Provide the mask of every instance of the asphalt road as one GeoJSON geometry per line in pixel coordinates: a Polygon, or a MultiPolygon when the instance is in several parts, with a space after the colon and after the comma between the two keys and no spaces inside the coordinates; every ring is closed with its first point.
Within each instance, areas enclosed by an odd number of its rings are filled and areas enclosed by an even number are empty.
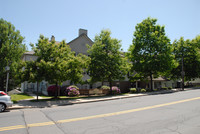
{"type": "Polygon", "coordinates": [[[167,94],[154,95],[139,97],[108,101],[62,106],[52,108],[32,109],[14,110],[0,113],[0,134],[70,134],[138,134],[200,134],[200,89],[196,90],[185,91],[167,94]]]}

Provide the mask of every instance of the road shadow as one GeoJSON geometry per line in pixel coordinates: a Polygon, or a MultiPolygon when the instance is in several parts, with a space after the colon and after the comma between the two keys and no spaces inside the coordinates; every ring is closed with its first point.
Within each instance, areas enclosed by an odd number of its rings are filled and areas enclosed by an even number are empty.
{"type": "Polygon", "coordinates": [[[147,92],[143,94],[150,95],[154,95],[167,94],[171,94],[179,91],[169,90],[162,90],[164,91],[160,91],[148,92],[147,92]]]}
{"type": "Polygon", "coordinates": [[[57,99],[59,100],[42,101],[36,101],[32,102],[31,100],[27,100],[19,101],[19,102],[15,104],[16,105],[12,107],[8,110],[15,109],[30,108],[49,108],[55,106],[60,106],[69,105],[73,105],[73,103],[71,101],[67,100],[61,100],[57,99]]]}

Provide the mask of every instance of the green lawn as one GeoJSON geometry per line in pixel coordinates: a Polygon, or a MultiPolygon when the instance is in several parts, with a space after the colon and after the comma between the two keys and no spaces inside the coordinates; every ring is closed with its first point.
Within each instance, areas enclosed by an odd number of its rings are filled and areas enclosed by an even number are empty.
{"type": "Polygon", "coordinates": [[[28,95],[24,93],[19,93],[21,94],[15,94],[11,95],[11,100],[15,103],[20,100],[28,99],[32,99],[33,97],[28,95]]]}
{"type": "MultiPolygon", "coordinates": [[[[103,97],[101,96],[76,96],[72,97],[66,96],[58,96],[58,97],[56,100],[55,98],[51,96],[52,97],[48,96],[39,96],[43,98],[44,99],[39,99],[38,101],[49,101],[63,100],[68,100],[79,99],[88,98],[92,98],[103,97]]],[[[33,102],[38,102],[36,101],[38,100],[30,100],[33,102]]]]}

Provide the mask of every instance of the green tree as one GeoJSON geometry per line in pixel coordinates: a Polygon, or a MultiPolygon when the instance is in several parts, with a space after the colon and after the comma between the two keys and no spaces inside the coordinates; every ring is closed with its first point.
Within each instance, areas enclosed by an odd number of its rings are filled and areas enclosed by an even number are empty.
{"type": "Polygon", "coordinates": [[[153,19],[148,17],[148,18],[142,21],[141,23],[137,24],[132,43],[128,51],[128,55],[129,59],[132,63],[132,67],[131,68],[132,72],[134,71],[138,72],[136,76],[139,76],[145,78],[149,77],[151,81],[151,92],[153,89],[152,83],[153,77],[156,77],[160,75],[164,75],[169,74],[169,73],[174,66],[175,65],[173,59],[172,50],[172,46],[170,43],[170,39],[165,35],[165,31],[164,26],[156,25],[157,19],[153,19]]]}
{"type": "MultiPolygon", "coordinates": [[[[38,73],[37,72],[36,62],[34,61],[23,61],[18,68],[19,74],[18,72],[17,78],[22,82],[26,81],[29,82],[36,82],[37,80],[36,78],[38,73]]],[[[42,80],[42,77],[41,78],[42,80]]]]}
{"type": "Polygon", "coordinates": [[[175,40],[173,43],[174,49],[173,53],[174,53],[176,61],[178,62],[178,66],[171,71],[172,77],[174,79],[179,79],[181,78],[181,74],[182,70],[182,68],[185,73],[184,77],[187,82],[188,81],[195,79],[200,77],[200,56],[199,52],[200,52],[198,48],[200,41],[199,43],[198,37],[192,40],[184,40],[184,39],[182,36],[179,40],[175,40]]]}
{"type": "Polygon", "coordinates": [[[90,49],[88,50],[89,56],[90,54],[91,61],[89,65],[88,70],[92,82],[96,82],[99,81],[103,82],[104,81],[108,81],[110,85],[111,95],[112,93],[112,89],[111,91],[112,83],[113,81],[119,79],[119,80],[124,79],[125,75],[127,74],[128,68],[128,64],[127,60],[124,55],[120,50],[121,46],[121,41],[114,38],[111,38],[111,32],[107,30],[102,30],[100,34],[95,36],[94,43],[90,49]]]}
{"type": "Polygon", "coordinates": [[[26,81],[30,83],[30,82],[33,83],[37,82],[37,99],[38,101],[39,88],[38,90],[39,84],[40,82],[45,79],[44,74],[45,70],[44,69],[46,68],[41,67],[41,64],[39,62],[31,60],[32,61],[25,61],[21,62],[19,66],[18,67],[18,75],[16,75],[16,77],[20,82],[24,82],[26,81]]]}
{"type": "Polygon", "coordinates": [[[198,49],[198,53],[200,50],[200,35],[197,35],[199,36],[195,36],[197,37],[192,40],[192,44],[198,49]]]}
{"type": "Polygon", "coordinates": [[[0,90],[4,90],[5,88],[6,72],[5,68],[6,66],[10,66],[10,78],[11,78],[13,83],[19,82],[13,77],[16,75],[17,71],[17,69],[16,69],[19,64],[21,60],[21,58],[25,50],[25,44],[23,44],[23,41],[24,39],[20,34],[19,30],[16,30],[14,26],[9,22],[8,22],[1,18],[0,21],[0,64],[0,90]]]}
{"type": "MultiPolygon", "coordinates": [[[[56,86],[61,85],[63,81],[70,80],[74,83],[79,83],[82,79],[83,69],[86,68],[88,59],[86,56],[80,54],[77,56],[75,56],[74,52],[72,52],[69,46],[70,45],[67,45],[65,41],[63,41],[59,43],[57,43],[54,41],[49,42],[48,38],[45,38],[45,37],[41,35],[35,47],[32,43],[32,46],[36,56],[38,57],[35,64],[38,69],[39,69],[39,73],[40,77],[52,84],[56,84],[56,86]]],[[[36,74],[37,77],[34,78],[39,78],[36,74]]],[[[57,97],[57,93],[56,96],[54,97],[57,97]]]]}

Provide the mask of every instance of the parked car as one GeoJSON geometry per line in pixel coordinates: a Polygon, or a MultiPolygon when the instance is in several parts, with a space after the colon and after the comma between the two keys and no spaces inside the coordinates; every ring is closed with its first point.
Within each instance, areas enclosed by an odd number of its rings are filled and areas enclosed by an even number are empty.
{"type": "Polygon", "coordinates": [[[6,94],[5,92],[1,91],[0,92],[0,112],[1,112],[5,111],[7,107],[11,107],[13,103],[11,100],[11,97],[6,94]]]}

